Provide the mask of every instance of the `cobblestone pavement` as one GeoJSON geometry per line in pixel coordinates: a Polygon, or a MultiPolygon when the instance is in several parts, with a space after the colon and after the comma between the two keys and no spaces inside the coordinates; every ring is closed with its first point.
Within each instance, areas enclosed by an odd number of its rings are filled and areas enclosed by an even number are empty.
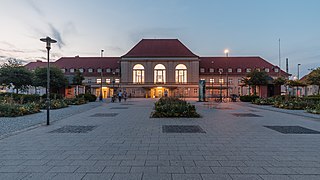
{"type": "Polygon", "coordinates": [[[320,179],[320,134],[283,134],[263,126],[299,126],[320,131],[320,121],[304,117],[245,106],[241,103],[227,103],[215,104],[194,102],[203,118],[194,119],[183,118],[179,119],[175,118],[162,119],[149,118],[154,101],[149,99],[133,99],[126,103],[116,103],[106,104],[82,113],[76,114],[60,121],[55,122],[49,126],[43,126],[0,140],[0,179],[83,179],[142,180],[165,179],[174,180],[189,179],[212,180],[217,179],[222,180],[257,179],[262,180],[277,179],[301,179],[305,180],[320,179]],[[199,126],[207,133],[162,133],[162,125],[172,125],[199,126]],[[234,116],[235,113],[239,114],[243,113],[259,115],[259,117],[248,117],[234,116]],[[116,107],[128,107],[126,109],[116,107]],[[77,133],[67,133],[72,131],[77,133]]]}
{"type": "MultiPolygon", "coordinates": [[[[7,136],[14,133],[36,125],[46,124],[46,110],[43,110],[39,113],[23,116],[11,118],[12,117],[0,117],[0,137],[5,136],[7,136]]],[[[96,107],[101,105],[101,103],[97,102],[92,102],[94,103],[90,103],[78,106],[70,106],[67,108],[58,109],[50,111],[50,120],[51,122],[63,119],[65,118],[96,107]]]]}

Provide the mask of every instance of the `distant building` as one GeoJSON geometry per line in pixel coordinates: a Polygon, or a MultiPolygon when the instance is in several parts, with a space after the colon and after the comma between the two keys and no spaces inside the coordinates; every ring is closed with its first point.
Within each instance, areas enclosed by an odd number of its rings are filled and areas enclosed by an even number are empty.
{"type": "MultiPolygon", "coordinates": [[[[228,94],[244,95],[248,95],[250,88],[243,86],[242,79],[249,72],[255,70],[267,72],[273,79],[280,76],[288,78],[288,74],[283,71],[278,67],[268,62],[260,57],[200,57],[196,55],[177,39],[142,39],[139,43],[134,46],[129,52],[120,57],[63,57],[50,64],[59,68],[66,76],[72,77],[78,69],[84,75],[85,79],[83,82],[87,87],[87,91],[99,96],[102,82],[102,94],[104,98],[112,96],[113,93],[119,89],[127,91],[127,94],[132,97],[148,97],[155,98],[163,96],[165,92],[168,96],[189,97],[198,97],[199,91],[199,80],[205,80],[206,84],[206,96],[216,96],[221,93],[226,96],[228,88],[228,94]]],[[[280,94],[280,87],[271,84],[258,89],[259,96],[265,97],[280,94]]],[[[26,65],[27,68],[32,69],[45,66],[45,62],[37,61],[26,65]]]]}

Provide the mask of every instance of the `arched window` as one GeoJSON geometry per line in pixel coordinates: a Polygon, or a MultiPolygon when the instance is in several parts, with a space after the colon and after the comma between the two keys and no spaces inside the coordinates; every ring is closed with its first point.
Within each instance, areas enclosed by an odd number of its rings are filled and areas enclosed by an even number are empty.
{"type": "Polygon", "coordinates": [[[136,64],[133,68],[133,83],[144,83],[144,66],[140,64],[136,64]]]}
{"type": "Polygon", "coordinates": [[[175,69],[175,75],[176,83],[187,83],[187,67],[183,64],[178,64],[175,69]]]}
{"type": "Polygon", "coordinates": [[[157,64],[154,69],[154,83],[165,83],[166,81],[166,69],[164,65],[162,64],[157,64]]]}

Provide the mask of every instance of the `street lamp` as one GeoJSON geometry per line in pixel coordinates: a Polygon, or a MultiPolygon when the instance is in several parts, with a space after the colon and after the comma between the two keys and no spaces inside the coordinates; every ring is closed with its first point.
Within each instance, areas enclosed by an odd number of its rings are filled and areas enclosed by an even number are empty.
{"type": "Polygon", "coordinates": [[[300,73],[299,74],[300,68],[298,68],[302,65],[301,64],[297,64],[297,78],[299,81],[299,75],[300,73]]]}
{"type": "Polygon", "coordinates": [[[222,82],[223,84],[222,76],[222,72],[223,71],[219,70],[220,77],[219,81],[220,85],[220,102],[222,102],[222,82]]]}
{"type": "Polygon", "coordinates": [[[210,83],[212,84],[212,88],[211,92],[212,90],[211,97],[212,98],[213,98],[213,94],[214,82],[214,67],[213,66],[214,62],[212,61],[211,60],[212,70],[212,79],[210,83]]]}
{"type": "MultiPolygon", "coordinates": [[[[102,84],[103,80],[102,82],[103,74],[103,69],[101,64],[101,68],[99,69],[101,69],[100,76],[101,81],[100,84],[100,92],[99,99],[101,102],[103,98],[102,93],[102,89],[103,85],[102,84]]],[[[101,53],[101,58],[102,60],[104,50],[102,48],[101,53]]]]}
{"type": "Polygon", "coordinates": [[[47,117],[47,125],[51,124],[50,123],[50,67],[49,58],[49,54],[51,47],[51,43],[56,43],[57,41],[53,39],[49,38],[51,37],[47,37],[45,38],[41,38],[40,41],[45,42],[46,42],[47,56],[47,83],[46,94],[47,96],[46,101],[47,117]]]}
{"type": "Polygon", "coordinates": [[[229,86],[228,74],[228,70],[229,70],[227,65],[228,65],[227,61],[229,56],[229,50],[227,49],[225,49],[224,52],[226,56],[227,60],[226,58],[226,82],[227,80],[226,85],[226,89],[227,87],[226,92],[227,98],[229,98],[229,91],[228,84],[229,86]]]}

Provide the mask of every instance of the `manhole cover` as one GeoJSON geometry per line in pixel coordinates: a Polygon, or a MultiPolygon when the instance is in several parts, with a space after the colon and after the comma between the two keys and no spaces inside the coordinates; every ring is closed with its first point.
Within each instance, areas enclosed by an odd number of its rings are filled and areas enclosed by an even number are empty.
{"type": "Polygon", "coordinates": [[[65,126],[63,127],[62,127],[58,129],[51,131],[49,132],[52,133],[86,133],[93,130],[96,126],[65,126]]]}
{"type": "Polygon", "coordinates": [[[112,107],[109,109],[128,109],[128,107],[112,107]]]}
{"type": "Polygon", "coordinates": [[[163,125],[162,128],[162,132],[165,133],[205,133],[205,132],[200,126],[194,125],[163,125]]]}
{"type": "Polygon", "coordinates": [[[118,115],[118,113],[97,113],[90,116],[91,117],[114,117],[118,115]]]}
{"type": "Polygon", "coordinates": [[[310,129],[299,126],[263,126],[273,130],[277,131],[284,134],[320,134],[320,132],[318,131],[317,131],[310,129]]]}
{"type": "Polygon", "coordinates": [[[263,117],[261,116],[256,114],[250,113],[233,113],[232,115],[236,116],[237,117],[263,117]]]}

